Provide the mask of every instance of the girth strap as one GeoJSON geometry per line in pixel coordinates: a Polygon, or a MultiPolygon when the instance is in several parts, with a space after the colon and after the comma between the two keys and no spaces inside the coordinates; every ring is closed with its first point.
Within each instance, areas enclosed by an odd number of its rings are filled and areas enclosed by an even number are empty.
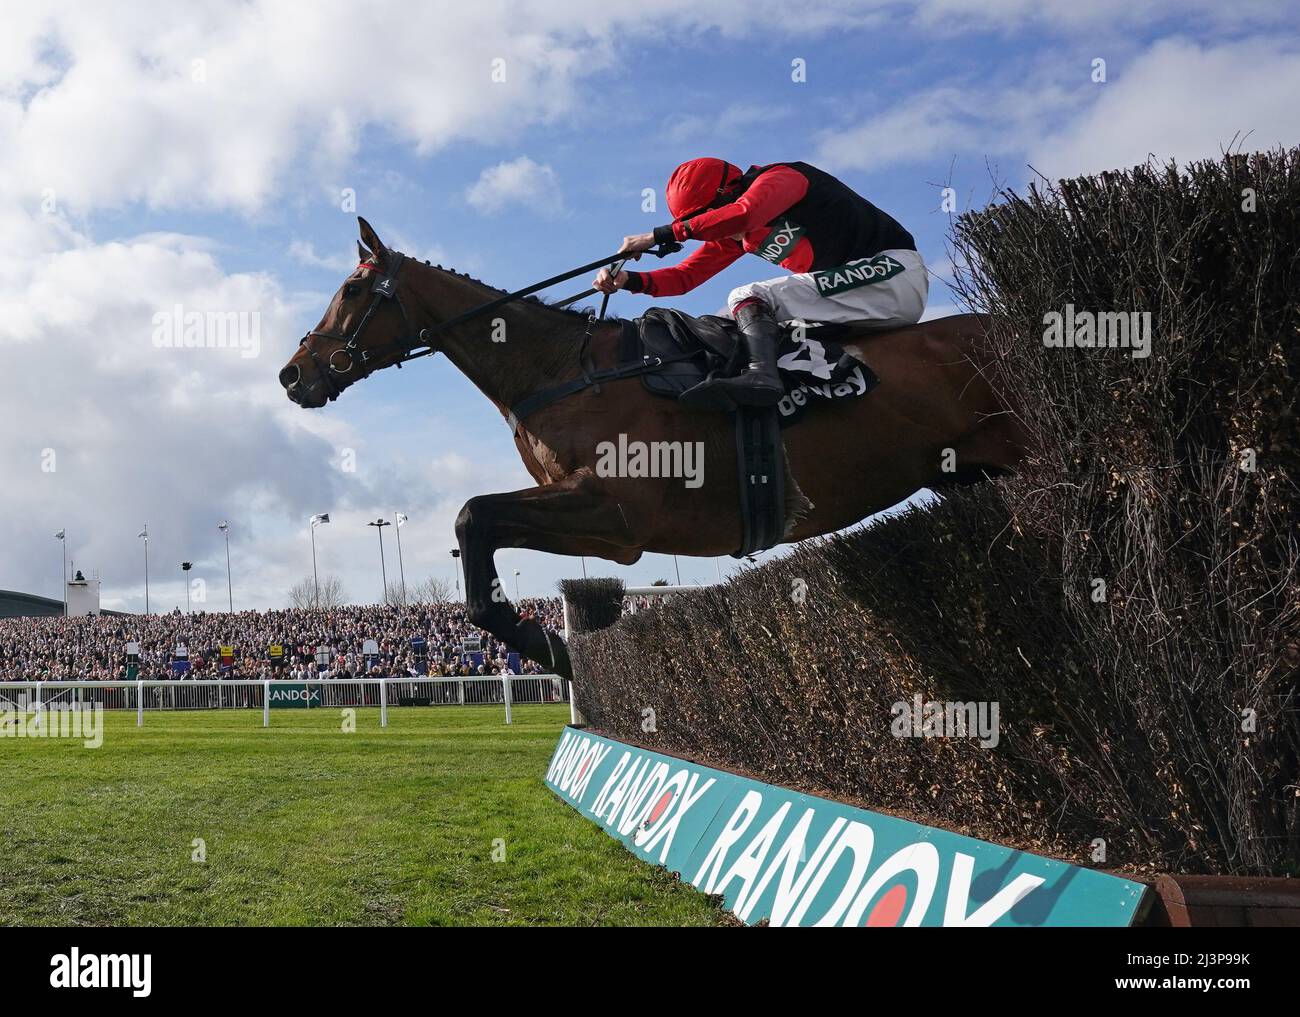
{"type": "MultiPolygon", "coordinates": [[[[600,384],[640,376],[651,372],[666,364],[698,356],[698,350],[671,357],[644,356],[637,360],[620,363],[612,367],[586,371],[580,376],[543,389],[521,400],[511,408],[507,419],[513,434],[517,434],[520,421],[541,409],[576,393],[600,384]]],[[[632,323],[622,322],[623,329],[636,326],[632,323]]]]}

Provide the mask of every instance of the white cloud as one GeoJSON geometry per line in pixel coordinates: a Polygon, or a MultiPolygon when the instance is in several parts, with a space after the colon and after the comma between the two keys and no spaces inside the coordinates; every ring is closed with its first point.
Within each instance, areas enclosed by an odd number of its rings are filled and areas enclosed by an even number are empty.
{"type": "Polygon", "coordinates": [[[1215,158],[1237,138],[1236,148],[1251,151],[1300,142],[1300,109],[1292,99],[1300,92],[1300,48],[1295,43],[1256,39],[1204,47],[1182,39],[1159,41],[1109,64],[1107,82],[1094,84],[1043,59],[1034,70],[1031,83],[993,83],[973,88],[947,84],[914,95],[862,121],[822,131],[812,160],[832,171],[871,171],[913,163],[946,164],[958,154],[1006,161],[1018,170],[1026,163],[1051,179],[1131,167],[1154,155],[1158,161],[1215,158]]]}
{"type": "Polygon", "coordinates": [[[1275,0],[1241,0],[1229,5],[1217,0],[1182,0],[1174,6],[1166,0],[1066,0],[980,0],[979,4],[965,0],[918,0],[913,9],[913,21],[923,28],[956,32],[988,28],[1008,31],[1031,27],[1062,35],[1088,29],[1094,34],[1099,30],[1129,32],[1135,27],[1173,21],[1184,27],[1197,23],[1240,30],[1251,24],[1264,24],[1287,18],[1287,14],[1275,0]]]}
{"type": "MultiPolygon", "coordinates": [[[[356,153],[368,127],[426,154],[459,140],[497,142],[532,124],[551,122],[575,109],[580,82],[613,66],[619,42],[715,30],[741,35],[754,29],[817,32],[848,12],[839,3],[793,12],[774,0],[728,0],[703,7],[692,0],[665,0],[652,11],[620,10],[600,0],[525,3],[485,0],[465,6],[374,0],[362,6],[334,0],[313,3],[309,14],[289,0],[254,0],[233,6],[224,0],[198,0],[177,6],[127,2],[102,6],[53,0],[41,4],[9,5],[0,39],[0,190],[33,204],[49,193],[78,213],[142,202],[154,208],[231,208],[252,213],[274,200],[285,177],[335,179],[356,153]]],[[[866,14],[879,8],[875,0],[848,5],[866,14]]]]}
{"type": "Polygon", "coordinates": [[[466,190],[465,196],[470,205],[486,214],[496,214],[511,205],[526,208],[544,217],[554,217],[564,213],[564,202],[557,174],[549,165],[539,164],[526,155],[483,169],[477,181],[466,190]]]}
{"type": "MultiPolygon", "coordinates": [[[[261,209],[277,198],[285,178],[336,180],[373,131],[427,154],[456,141],[500,142],[530,125],[551,123],[578,108],[582,81],[616,65],[620,48],[645,39],[692,38],[717,30],[728,36],[781,33],[795,42],[850,22],[855,28],[898,21],[898,5],[879,0],[800,5],[797,10],[776,0],[664,1],[650,11],[620,9],[598,0],[516,3],[486,0],[470,5],[413,5],[394,0],[373,0],[365,6],[322,0],[304,17],[300,5],[282,0],[255,0],[234,6],[219,0],[160,6],[142,3],[94,4],[54,2],[11,6],[0,39],[0,190],[33,206],[49,193],[76,213],[143,202],[155,208],[261,209]]],[[[975,8],[957,0],[926,0],[906,15],[914,28],[934,29],[1102,26],[1111,31],[1168,17],[1162,5],[1146,0],[1109,0],[1088,6],[1069,0],[1008,0],[975,8]]],[[[919,129],[910,148],[933,151],[964,135],[962,118],[913,104],[876,120],[883,128],[919,129]]],[[[762,123],[761,111],[737,102],[712,118],[689,113],[667,127],[673,136],[694,137],[714,126],[725,133],[762,123]]],[[[1230,7],[1238,26],[1280,15],[1261,3],[1245,1],[1230,7]]],[[[1197,0],[1187,16],[1202,20],[1229,16],[1207,0],[1197,0]]],[[[908,138],[876,133],[859,150],[908,144],[908,138]]],[[[837,155],[853,145],[828,143],[837,155]]],[[[845,161],[872,159],[849,151],[845,161]]]]}
{"type": "Polygon", "coordinates": [[[916,94],[858,123],[826,129],[820,133],[813,161],[829,170],[876,170],[898,164],[939,161],[946,164],[957,153],[977,152],[989,157],[1023,153],[1032,139],[1040,136],[1049,117],[1058,118],[1084,102],[1078,93],[1049,80],[1028,85],[1007,86],[995,84],[977,88],[945,84],[916,94]]]}
{"type": "Polygon", "coordinates": [[[349,273],[356,265],[355,243],[338,255],[320,255],[312,242],[295,238],[290,244],[287,251],[288,256],[298,263],[311,267],[325,269],[336,272],[349,273]]]}
{"type": "Polygon", "coordinates": [[[847,128],[834,129],[823,132],[813,161],[832,170],[871,170],[901,162],[929,159],[970,147],[979,137],[978,124],[967,121],[969,104],[965,92],[951,88],[938,88],[905,101],[890,109],[847,128]]]}
{"type": "Polygon", "coordinates": [[[182,5],[25,5],[6,12],[6,51],[20,49],[0,77],[0,187],[35,202],[47,188],[76,211],[141,202],[156,208],[208,207],[256,210],[272,199],[289,170],[323,179],[356,152],[364,128],[372,125],[425,153],[456,139],[492,140],[500,132],[555,117],[572,104],[574,81],[607,65],[606,46],[592,35],[567,43],[563,12],[515,10],[514,5],[490,2],[470,6],[412,5],[378,0],[363,7],[339,2],[316,3],[305,17],[300,5],[266,0],[233,6],[213,0],[182,5]],[[491,80],[495,59],[504,60],[505,81],[491,80]]]}
{"type": "Polygon", "coordinates": [[[1110,71],[1108,83],[1095,86],[1096,98],[1084,114],[1028,147],[1029,161],[1050,179],[1129,167],[1146,161],[1149,153],[1159,161],[1216,158],[1229,147],[1250,151],[1300,143],[1300,49],[1294,41],[1250,40],[1206,48],[1182,39],[1157,42],[1149,51],[1110,71]]]}
{"type": "MultiPolygon", "coordinates": [[[[304,413],[285,401],[274,376],[294,346],[307,308],[264,273],[226,273],[204,239],[157,233],[101,244],[75,233],[67,249],[42,255],[6,288],[0,315],[0,342],[10,383],[0,404],[0,474],[10,480],[0,506],[0,532],[10,535],[5,554],[5,586],[56,593],[46,549],[33,535],[65,526],[77,564],[101,571],[109,594],[134,609],[142,607],[136,533],[146,519],[150,524],[158,596],[184,596],[170,559],[202,560],[218,551],[217,519],[228,518],[241,537],[234,553],[246,568],[241,600],[248,604],[255,588],[262,604],[279,602],[294,573],[280,567],[279,520],[305,518],[318,507],[371,502],[375,477],[346,475],[332,466],[339,445],[366,446],[338,417],[304,413]],[[258,344],[244,357],[238,348],[165,348],[155,344],[156,314],[173,314],[177,304],[187,311],[246,312],[258,344]]],[[[324,303],[319,294],[309,299],[314,312],[324,303]]]]}
{"type": "Polygon", "coordinates": [[[715,112],[705,114],[687,113],[671,113],[665,120],[661,135],[665,143],[677,145],[697,140],[735,139],[744,134],[762,128],[772,129],[791,115],[790,107],[783,106],[771,106],[752,103],[732,103],[715,112]]]}

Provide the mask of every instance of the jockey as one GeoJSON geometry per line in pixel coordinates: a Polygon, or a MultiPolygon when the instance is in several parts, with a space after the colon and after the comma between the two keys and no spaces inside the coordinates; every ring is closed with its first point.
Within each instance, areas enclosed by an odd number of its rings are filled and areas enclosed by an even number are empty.
{"type": "Polygon", "coordinates": [[[647,233],[625,237],[620,252],[635,258],[659,242],[697,240],[704,243],[675,267],[646,272],[601,270],[592,285],[606,294],[621,289],[665,298],[691,291],[749,251],[794,274],[740,286],[730,292],[727,307],[736,321],[749,363],[738,378],[711,379],[682,395],[685,402],[713,404],[718,390],[740,405],[774,405],[784,395],[776,363],[781,321],[864,322],[880,329],[914,324],[925,310],[929,278],[912,236],[894,219],[830,175],[802,161],[750,167],[747,172],[718,158],[697,158],[678,166],[667,183],[666,200],[674,221],[647,233]]]}

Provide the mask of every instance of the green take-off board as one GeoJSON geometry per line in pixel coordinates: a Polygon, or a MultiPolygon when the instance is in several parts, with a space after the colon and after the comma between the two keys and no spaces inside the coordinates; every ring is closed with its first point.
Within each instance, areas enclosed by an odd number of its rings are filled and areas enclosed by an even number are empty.
{"type": "Polygon", "coordinates": [[[815,925],[1126,926],[1132,923],[1146,888],[1141,883],[756,781],[566,727],[545,776],[549,787],[584,816],[600,825],[638,857],[669,869],[705,893],[720,894],[731,911],[750,924],[766,919],[773,925],[815,925]]]}

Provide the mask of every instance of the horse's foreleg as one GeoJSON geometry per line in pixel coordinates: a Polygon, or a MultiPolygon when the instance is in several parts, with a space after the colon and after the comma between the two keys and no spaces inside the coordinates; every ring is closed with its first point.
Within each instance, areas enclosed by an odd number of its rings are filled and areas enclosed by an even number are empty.
{"type": "Polygon", "coordinates": [[[455,523],[465,569],[467,613],[470,621],[488,631],[514,649],[566,677],[571,677],[568,655],[562,639],[548,633],[537,621],[522,618],[509,600],[497,574],[493,557],[497,548],[516,547],[562,554],[598,556],[629,563],[640,557],[620,508],[589,475],[577,475],[559,483],[510,493],[474,497],[465,504],[455,523]]]}

